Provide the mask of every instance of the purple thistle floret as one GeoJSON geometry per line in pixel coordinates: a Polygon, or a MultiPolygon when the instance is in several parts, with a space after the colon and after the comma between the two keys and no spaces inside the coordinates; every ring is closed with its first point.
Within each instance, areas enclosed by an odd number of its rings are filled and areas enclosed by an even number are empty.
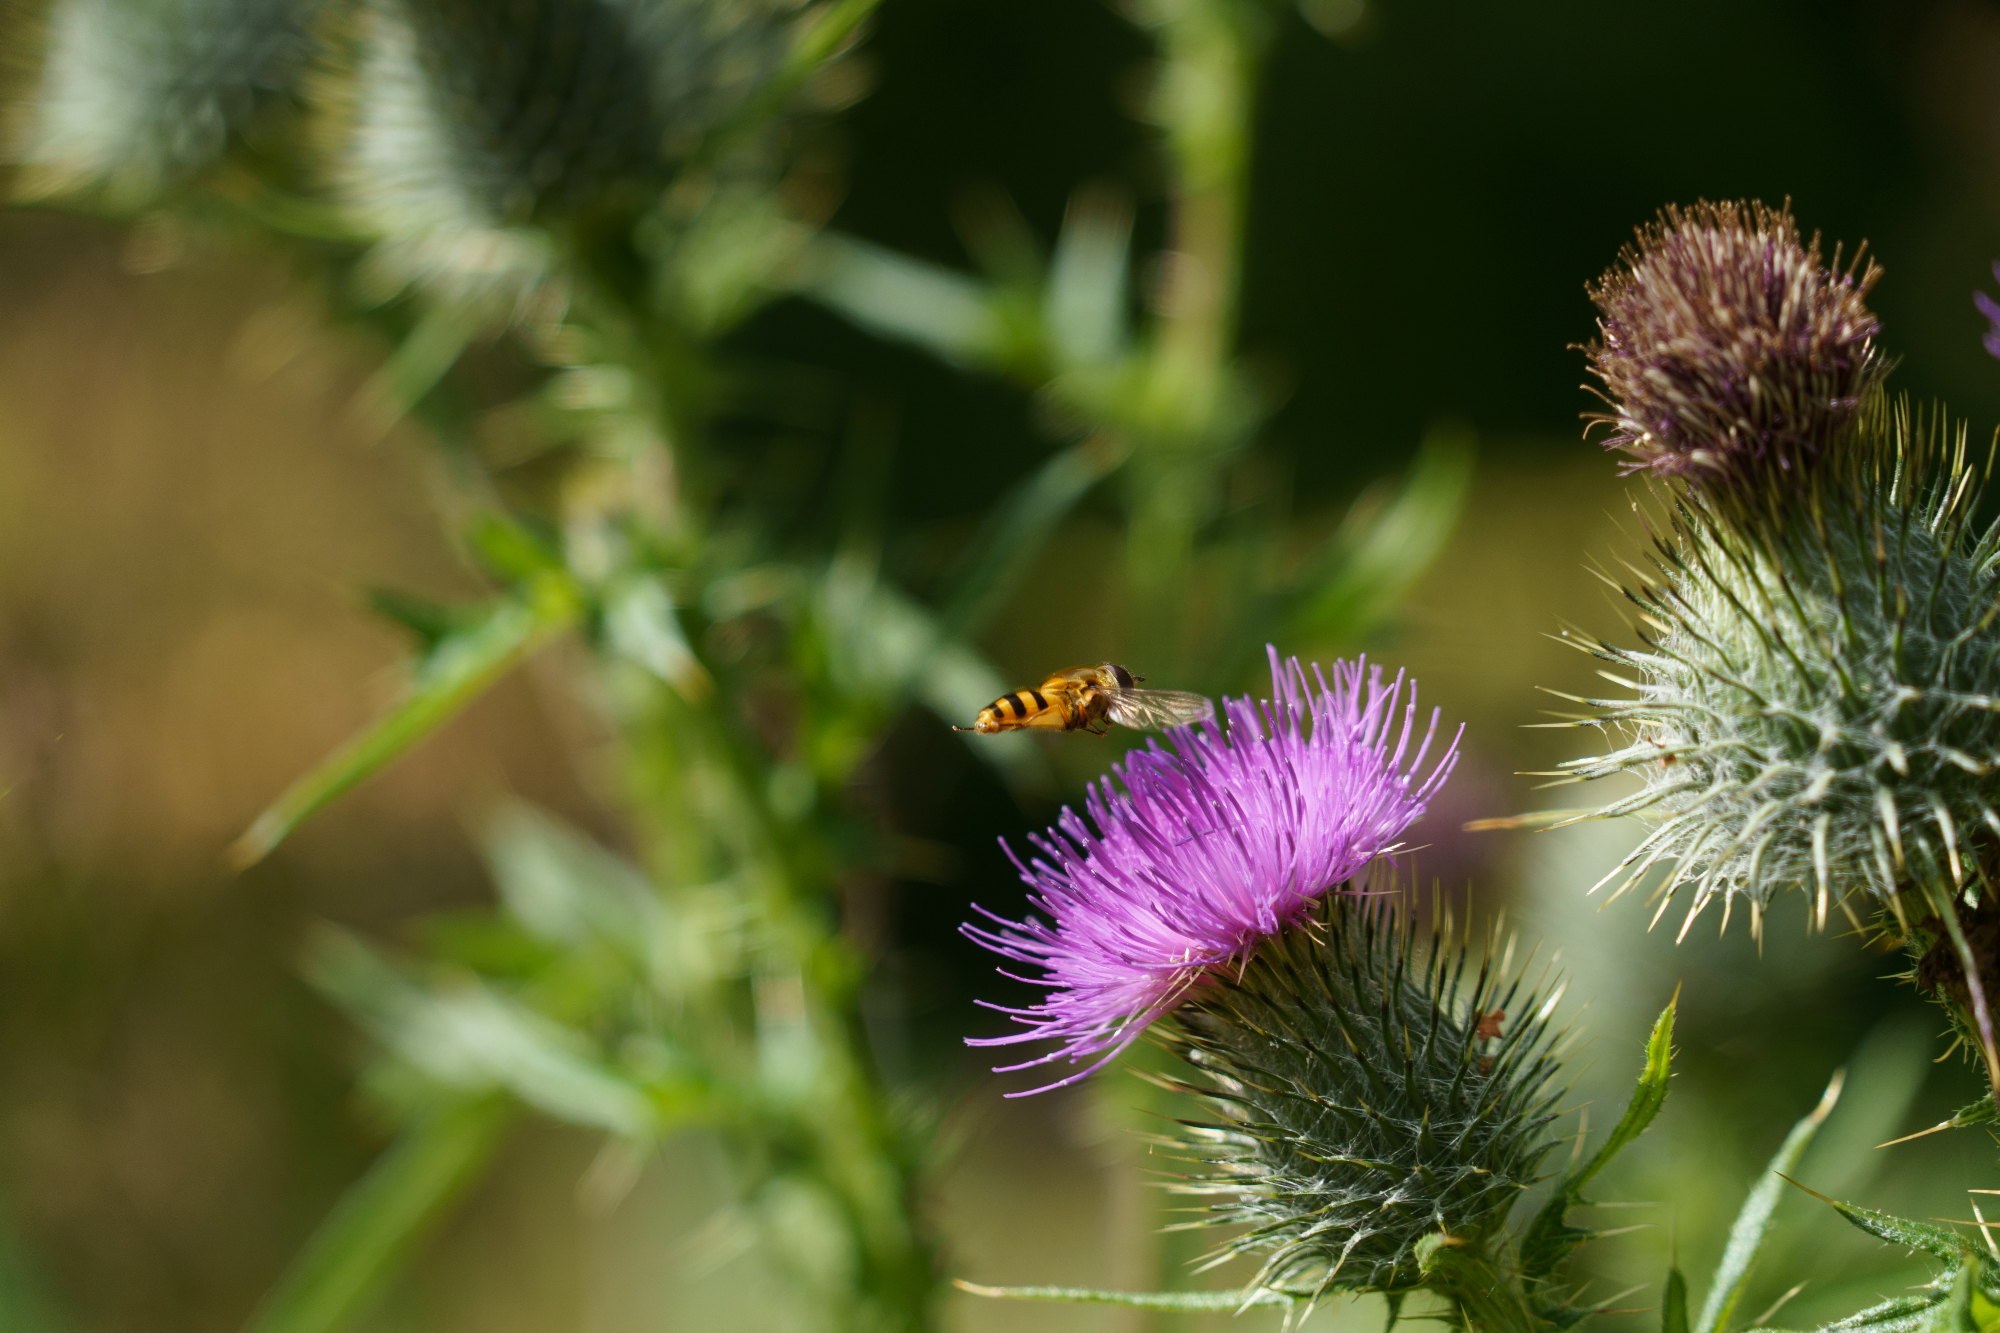
{"type": "Polygon", "coordinates": [[[1804,243],[1788,210],[1751,203],[1699,203],[1687,210],[1669,207],[1620,252],[1619,263],[1586,290],[1600,312],[1598,341],[1585,347],[1610,409],[1588,418],[1610,429],[1604,445],[1633,455],[1628,468],[1740,489],[1769,477],[1784,477],[1828,452],[1888,369],[1873,344],[1880,326],[1864,299],[1882,271],[1859,251],[1843,270],[1838,247],[1830,266],[1822,262],[1818,235],[1804,243]]]}
{"type": "Polygon", "coordinates": [[[965,924],[966,936],[1008,958],[1040,968],[1048,996],[1026,1009],[1002,1008],[1027,1030],[968,1044],[1001,1045],[1051,1039],[1059,1048],[1002,1073],[1062,1059],[1099,1058],[1047,1088],[1075,1082],[1109,1062],[1157,1019],[1189,996],[1206,975],[1239,969],[1260,941],[1301,920],[1314,902],[1399,847],[1398,839],[1424,809],[1457,760],[1456,735],[1426,775],[1419,775],[1439,726],[1435,709],[1412,756],[1417,718],[1416,689],[1361,662],[1334,662],[1330,677],[1270,651],[1274,701],[1224,700],[1227,729],[1214,722],[1174,729],[1167,742],[1131,752],[1085,796],[1088,822],[1065,807],[1054,829],[1030,839],[1039,854],[1026,863],[1008,849],[1045,920],[1008,921],[975,906],[993,925],[965,924]]]}
{"type": "MultiPolygon", "coordinates": [[[[1989,321],[1990,326],[1983,338],[1983,344],[1990,355],[2000,358],[2000,303],[1981,291],[1974,291],[1974,298],[1977,308],[1989,321]]],[[[1992,265],[1996,280],[2000,280],[2000,261],[1992,265]]]]}

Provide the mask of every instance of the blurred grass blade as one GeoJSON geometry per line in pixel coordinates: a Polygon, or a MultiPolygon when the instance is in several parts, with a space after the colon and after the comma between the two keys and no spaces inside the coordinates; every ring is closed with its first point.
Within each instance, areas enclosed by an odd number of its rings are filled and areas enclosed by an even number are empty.
{"type": "Polygon", "coordinates": [[[1043,311],[1050,345],[1058,361],[1066,367],[1100,365],[1114,361],[1125,349],[1128,296],[1127,283],[1133,216],[1131,206],[1121,194],[1102,188],[1080,190],[1073,196],[1056,247],[1047,282],[1043,311]]]}
{"type": "Polygon", "coordinates": [[[335,1333],[348,1325],[401,1269],[432,1224],[478,1179],[515,1116],[514,1108],[501,1098],[482,1098],[434,1112],[407,1128],[344,1195],[247,1325],[247,1333],[335,1333]]]}
{"type": "Polygon", "coordinates": [[[974,543],[972,560],[954,588],[940,618],[942,633],[956,639],[973,637],[1024,578],[1053,531],[1091,488],[1121,465],[1127,452],[1110,434],[1098,434],[1054,455],[1025,483],[1003,501],[988,524],[990,535],[974,543]]]}
{"type": "Polygon", "coordinates": [[[1845,1072],[1836,1072],[1815,1109],[1796,1123],[1750,1193],[1731,1228],[1725,1249],[1694,1327],[1694,1333],[1714,1333],[1725,1326],[1747,1288],[1754,1262],[1764,1239],[1783,1186],[1785,1173],[1791,1173],[1839,1099],[1845,1072]]]}
{"type": "Polygon", "coordinates": [[[971,1294],[989,1298],[1062,1303],[1107,1305],[1165,1311],[1196,1312],[1212,1311],[1229,1312],[1252,1306],[1276,1306],[1288,1309],[1304,1303],[1304,1298],[1263,1288],[1247,1293],[1235,1290],[1180,1292],[1121,1292],[1079,1288],[1046,1286],[992,1287],[954,1279],[954,1286],[971,1294]]]}
{"type": "Polygon", "coordinates": [[[440,639],[434,649],[419,659],[410,690],[402,702],[290,786],[230,848],[226,859],[239,870],[264,858],[301,823],[442,726],[508,670],[522,653],[575,618],[578,605],[567,589],[545,580],[535,596],[503,598],[482,618],[440,639]]]}
{"type": "Polygon", "coordinates": [[[1004,344],[1002,326],[982,283],[942,267],[912,259],[866,242],[828,234],[820,237],[809,248],[798,283],[799,290],[835,310],[863,329],[891,339],[912,343],[957,364],[987,364],[997,359],[1004,344]]]}
{"type": "Polygon", "coordinates": [[[426,311],[357,395],[354,409],[361,426],[374,438],[385,434],[442,381],[483,325],[477,313],[454,303],[441,303],[426,311]]]}
{"type": "Polygon", "coordinates": [[[1648,1127],[1663,1105],[1669,1087],[1673,1023],[1677,1005],[1677,994],[1657,1019],[1646,1046],[1645,1060],[1636,1090],[1621,1119],[1599,1150],[1581,1167],[1566,1174],[1528,1228],[1520,1244],[1521,1271],[1530,1278],[1547,1278],[1564,1258],[1595,1233],[1568,1224],[1567,1213],[1582,1202],[1580,1194],[1582,1187],[1618,1153],[1648,1127]]]}
{"type": "Polygon", "coordinates": [[[1687,1284],[1684,1276],[1678,1266],[1670,1267],[1664,1289],[1662,1307],[1662,1333],[1689,1333],[1687,1284]]]}
{"type": "Polygon", "coordinates": [[[1477,443],[1468,428],[1440,424],[1427,433],[1410,471],[1393,494],[1370,493],[1358,501],[1301,579],[1287,636],[1348,643],[1363,636],[1386,619],[1440,553],[1456,525],[1470,493],[1477,443]]]}

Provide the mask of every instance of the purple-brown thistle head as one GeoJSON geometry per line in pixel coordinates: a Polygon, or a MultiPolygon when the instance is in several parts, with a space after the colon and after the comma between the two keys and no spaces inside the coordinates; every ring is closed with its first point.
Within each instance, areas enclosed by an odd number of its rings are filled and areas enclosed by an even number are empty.
{"type": "Polygon", "coordinates": [[[1756,203],[1700,203],[1686,210],[1671,205],[1622,252],[1618,263],[1587,291],[1600,312],[1598,340],[1585,348],[1610,410],[1591,416],[1611,429],[1605,445],[1634,455],[1628,469],[1738,487],[1770,473],[1792,473],[1827,452],[1849,427],[1888,368],[1873,345],[1879,324],[1863,300],[1882,270],[1859,251],[1843,270],[1837,247],[1831,267],[1821,262],[1819,237],[1803,244],[1791,213],[1756,203]]]}
{"type": "Polygon", "coordinates": [[[1260,942],[1303,920],[1318,900],[1394,849],[1454,765],[1456,740],[1423,772],[1438,722],[1419,733],[1414,691],[1361,663],[1335,663],[1329,676],[1271,651],[1272,700],[1226,699],[1227,727],[1176,728],[1167,745],[1132,751],[1087,796],[1084,819],[1065,808],[1056,827],[1033,840],[1038,855],[1018,866],[1045,918],[965,926],[966,935],[1003,956],[1039,969],[1050,994],[1026,1010],[1008,1010],[1025,1030],[975,1045],[1053,1040],[1057,1048],[1026,1064],[1097,1057],[1053,1087],[1079,1079],[1117,1055],[1153,1021],[1190,997],[1209,974],[1242,966],[1260,942]]]}

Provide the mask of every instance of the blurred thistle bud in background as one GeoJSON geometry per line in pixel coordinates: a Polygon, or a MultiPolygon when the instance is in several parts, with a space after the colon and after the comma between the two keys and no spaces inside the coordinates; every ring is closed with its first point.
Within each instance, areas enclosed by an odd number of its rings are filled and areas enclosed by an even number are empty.
{"type": "Polygon", "coordinates": [[[1650,568],[1623,590],[1637,612],[1636,649],[1573,633],[1571,640],[1624,671],[1637,699],[1593,699],[1576,724],[1615,728],[1628,744],[1563,766],[1576,779],[1633,773],[1645,789],[1591,814],[1647,813],[1658,826],[1612,874],[1622,892],[1663,859],[1675,867],[1658,891],[1662,914],[1681,885],[1693,886],[1683,932],[1711,901],[1747,901],[1754,931],[1774,894],[1795,886],[1810,894],[1812,922],[1821,928],[1837,904],[1861,927],[1863,913],[1928,962],[1931,990],[1965,998],[1948,1006],[2000,1076],[1992,1042],[1990,961],[1975,957],[2000,860],[2000,818],[1991,784],[2000,753],[2000,529],[1975,525],[1992,460],[1972,457],[1962,426],[1887,399],[1863,295],[1878,273],[1822,269],[1787,216],[1750,203],[1669,210],[1591,291],[1603,311],[1603,340],[1588,351],[1611,393],[1614,439],[1656,472],[1688,482],[1664,492],[1650,568]]]}
{"type": "Polygon", "coordinates": [[[1789,210],[1774,211],[1759,203],[1700,203],[1685,211],[1671,206],[1620,253],[1620,263],[1588,290],[1600,313],[1600,339],[1586,349],[1611,409],[1593,418],[1611,429],[1605,444],[1635,457],[1629,468],[1731,487],[1745,487],[1769,472],[1774,485],[1834,447],[1887,371],[1873,344],[1879,325],[1862,300],[1882,273],[1860,250],[1844,271],[1836,248],[1831,269],[1821,263],[1819,237],[1804,245],[1789,210]]]}
{"type": "Polygon", "coordinates": [[[548,244],[522,228],[579,230],[578,241],[623,230],[652,201],[707,135],[744,108],[781,66],[790,43],[790,3],[715,4],[705,0],[503,0],[377,0],[356,12],[345,54],[351,66],[322,90],[338,126],[337,184],[346,206],[385,243],[378,260],[394,279],[431,281],[449,291],[512,271],[524,279],[536,273],[548,244]]]}
{"type": "Polygon", "coordinates": [[[315,48],[312,27],[323,0],[58,0],[44,20],[40,84],[17,129],[17,156],[23,168],[18,187],[27,197],[98,192],[115,210],[141,206],[162,190],[211,166],[224,152],[232,135],[241,134],[279,103],[305,73],[315,48]]]}
{"type": "Polygon", "coordinates": [[[1042,968],[1051,994],[1027,1010],[1006,1010],[1027,1030],[971,1044],[1003,1045],[1048,1039],[1059,1049],[1007,1070],[1098,1055],[1087,1067],[1048,1086],[1070,1084],[1109,1062],[1157,1019],[1254,955],[1264,940],[1307,922],[1314,903],[1397,850],[1402,833],[1420,816],[1456,761],[1456,737],[1425,774],[1421,772],[1436,737],[1436,713],[1418,741],[1415,691],[1360,662],[1334,664],[1331,680],[1269,650],[1274,695],[1261,706],[1245,698],[1224,701],[1228,724],[1175,729],[1170,747],[1132,751],[1087,794],[1086,820],[1065,809],[1056,827],[1033,840],[1040,855],[1019,866],[1035,904],[1052,919],[964,926],[967,936],[1008,958],[1042,968]]]}

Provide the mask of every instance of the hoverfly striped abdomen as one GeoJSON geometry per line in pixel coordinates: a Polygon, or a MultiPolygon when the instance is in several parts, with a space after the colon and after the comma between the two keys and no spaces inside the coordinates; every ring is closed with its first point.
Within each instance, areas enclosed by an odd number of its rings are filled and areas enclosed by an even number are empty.
{"type": "Polygon", "coordinates": [[[1213,717],[1213,705],[1201,696],[1180,692],[1136,689],[1138,678],[1121,665],[1106,663],[1070,669],[1050,676],[1039,687],[1019,690],[999,698],[980,712],[973,726],[953,729],[987,734],[1029,728],[1090,731],[1101,736],[1108,721],[1131,727],[1156,728],[1193,723],[1213,717]]]}

